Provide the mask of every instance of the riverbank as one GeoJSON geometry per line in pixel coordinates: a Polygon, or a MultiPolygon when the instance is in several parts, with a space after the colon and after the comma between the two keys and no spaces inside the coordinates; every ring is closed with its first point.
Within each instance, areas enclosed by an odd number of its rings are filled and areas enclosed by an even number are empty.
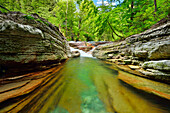
{"type": "MultiPolygon", "coordinates": [[[[15,101],[9,100],[5,102],[9,105],[3,105],[3,110],[1,107],[1,111],[16,112],[34,112],[39,113],[43,112],[60,113],[64,112],[65,113],[71,113],[80,112],[85,113],[89,112],[98,113],[108,113],[108,112],[112,113],[116,112],[125,113],[141,113],[145,112],[152,113],[168,113],[169,109],[169,104],[167,99],[161,98],[152,94],[148,93],[144,93],[144,92],[131,87],[120,80],[121,74],[124,78],[131,76],[135,76],[122,71],[115,67],[115,65],[108,64],[94,58],[82,57],[78,58],[71,58],[63,65],[62,69],[51,75],[51,79],[44,83],[38,87],[28,95],[23,96],[15,99],[15,101]]],[[[141,81],[147,82],[148,87],[152,87],[161,86],[157,89],[165,89],[165,85],[161,85],[157,83],[153,85],[148,83],[147,78],[141,81]]],[[[153,82],[148,81],[152,84],[153,82]]]]}
{"type": "Polygon", "coordinates": [[[170,85],[165,83],[162,83],[158,81],[147,79],[149,78],[145,75],[134,69],[133,70],[127,65],[122,65],[114,64],[109,62],[105,62],[110,65],[110,69],[117,70],[115,69],[119,70],[118,79],[119,79],[124,82],[131,86],[144,92],[145,92],[159,96],[166,99],[170,100],[170,85]]]}
{"type": "Polygon", "coordinates": [[[1,13],[0,16],[0,49],[0,78],[3,77],[10,77],[8,76],[14,77],[20,75],[29,73],[34,71],[48,69],[61,62],[67,59],[71,56],[70,51],[70,49],[65,37],[62,34],[57,27],[38,15],[38,14],[27,15],[20,12],[10,12],[8,13],[1,13]]]}
{"type": "Polygon", "coordinates": [[[57,27],[35,14],[31,15],[28,15],[17,12],[18,13],[0,14],[0,46],[1,50],[0,59],[0,112],[25,112],[25,110],[31,112],[41,112],[44,110],[47,112],[51,111],[54,112],[80,112],[84,113],[91,112],[96,113],[105,112],[128,112],[132,113],[141,112],[146,108],[149,113],[157,111],[153,109],[158,109],[163,112],[170,109],[165,105],[161,104],[157,105],[156,102],[152,102],[154,99],[163,101],[165,103],[170,100],[170,77],[169,73],[170,69],[169,51],[170,47],[169,38],[169,28],[170,24],[168,23],[157,28],[149,30],[143,33],[129,37],[125,40],[120,42],[67,42],[65,38],[57,27]],[[139,99],[143,103],[143,107],[139,108],[136,104],[139,99]],[[152,99],[149,101],[140,95],[144,93],[147,97],[152,99]],[[157,106],[152,108],[151,110],[149,105],[157,106]],[[99,60],[100,59],[107,61],[107,63],[99,60]],[[96,60],[91,54],[97,58],[96,60]],[[76,57],[75,59],[68,57],[76,57]],[[138,95],[138,89],[140,93],[138,95]],[[72,48],[70,49],[69,44],[72,48]],[[134,95],[135,99],[132,98],[134,95]]]}
{"type": "MultiPolygon", "coordinates": [[[[93,56],[102,60],[104,60],[118,64],[121,69],[122,64],[123,65],[127,65],[130,69],[135,70],[139,72],[137,75],[142,77],[146,77],[146,78],[170,84],[170,50],[169,52],[170,46],[170,31],[169,26],[170,28],[170,23],[168,22],[163,25],[153,29],[150,29],[140,34],[134,35],[125,39],[124,41],[109,43],[111,44],[105,44],[97,47],[93,52],[93,56]]],[[[126,69],[126,71],[131,71],[128,69],[126,69]]]]}
{"type": "Polygon", "coordinates": [[[9,99],[22,96],[28,94],[33,91],[39,87],[43,86],[44,85],[48,82],[54,77],[53,74],[58,72],[63,66],[62,66],[63,64],[58,65],[60,66],[54,67],[52,68],[47,70],[34,72],[23,75],[22,75],[15,77],[11,77],[1,78],[0,81],[0,103],[1,103],[9,99]]]}

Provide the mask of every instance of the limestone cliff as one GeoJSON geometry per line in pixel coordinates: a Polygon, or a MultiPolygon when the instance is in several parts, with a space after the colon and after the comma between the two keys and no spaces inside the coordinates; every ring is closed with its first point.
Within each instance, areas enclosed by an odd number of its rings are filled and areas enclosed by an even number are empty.
{"type": "Polygon", "coordinates": [[[167,23],[154,29],[150,29],[142,33],[128,37],[126,40],[119,42],[114,42],[110,44],[107,44],[99,46],[93,51],[93,56],[103,60],[106,60],[121,65],[129,65],[130,68],[135,69],[141,73],[145,75],[145,77],[165,82],[170,83],[170,28],[170,24],[169,22],[167,23]],[[132,65],[138,65],[134,68],[132,67],[135,67],[130,65],[132,65]]]}
{"type": "Polygon", "coordinates": [[[36,14],[30,15],[23,14],[19,12],[14,12],[12,13],[4,14],[0,14],[0,69],[1,75],[6,75],[13,76],[19,74],[25,73],[28,71],[47,68],[58,63],[63,60],[67,59],[70,55],[70,52],[68,44],[65,38],[56,26],[52,25],[51,23],[44,19],[40,17],[36,14]]]}

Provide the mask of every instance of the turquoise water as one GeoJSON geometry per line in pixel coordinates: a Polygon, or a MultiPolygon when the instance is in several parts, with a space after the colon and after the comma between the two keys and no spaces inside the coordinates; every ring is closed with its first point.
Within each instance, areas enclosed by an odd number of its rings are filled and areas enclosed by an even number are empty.
{"type": "Polygon", "coordinates": [[[156,96],[150,94],[144,93],[133,88],[121,81],[117,77],[120,71],[111,69],[112,65],[111,64],[107,64],[97,59],[85,57],[78,58],[70,59],[63,65],[63,68],[58,72],[52,74],[50,79],[48,83],[35,90],[34,92],[19,99],[19,101],[16,105],[10,112],[31,113],[168,113],[170,109],[169,108],[169,101],[156,96]]]}

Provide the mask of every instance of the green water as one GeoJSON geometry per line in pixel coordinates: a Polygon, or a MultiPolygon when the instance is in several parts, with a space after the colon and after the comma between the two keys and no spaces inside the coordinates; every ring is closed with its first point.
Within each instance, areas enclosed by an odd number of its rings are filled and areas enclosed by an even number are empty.
{"type": "Polygon", "coordinates": [[[81,57],[79,58],[69,59],[69,62],[65,63],[62,69],[58,72],[52,75],[51,79],[46,85],[42,86],[32,93],[22,98],[20,102],[17,105],[11,112],[32,113],[168,113],[169,109],[169,101],[150,94],[144,93],[135,89],[121,81],[117,78],[119,71],[111,69],[112,65],[106,64],[103,62],[93,58],[81,57]]]}

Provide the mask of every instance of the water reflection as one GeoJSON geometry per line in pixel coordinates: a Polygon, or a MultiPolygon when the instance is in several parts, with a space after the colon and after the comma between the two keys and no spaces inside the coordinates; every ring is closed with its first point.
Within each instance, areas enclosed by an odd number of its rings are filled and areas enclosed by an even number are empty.
{"type": "Polygon", "coordinates": [[[120,71],[113,70],[109,68],[111,65],[104,64],[103,62],[95,59],[84,57],[77,58],[71,59],[65,64],[63,69],[56,73],[51,76],[48,83],[42,86],[35,91],[16,102],[5,108],[11,111],[9,112],[19,112],[23,113],[27,112],[32,113],[165,113],[169,111],[168,104],[169,106],[169,101],[160,98],[137,90],[128,85],[121,81],[117,77],[120,71]]]}

